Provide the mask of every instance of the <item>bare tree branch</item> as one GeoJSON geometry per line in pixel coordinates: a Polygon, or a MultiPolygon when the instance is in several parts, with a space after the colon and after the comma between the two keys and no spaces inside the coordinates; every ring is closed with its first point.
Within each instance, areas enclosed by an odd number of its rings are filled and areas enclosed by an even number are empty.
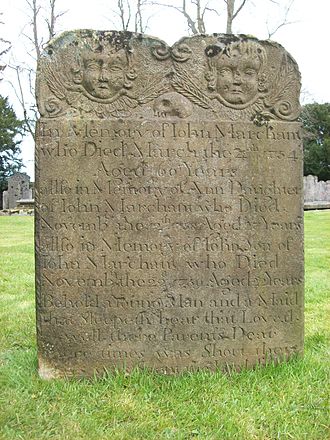
{"type": "MultiPolygon", "coordinates": [[[[10,48],[11,50],[11,42],[1,37],[0,38],[0,56],[2,56],[9,52],[10,48]]],[[[5,69],[6,65],[0,63],[0,72],[1,72],[5,69]]],[[[0,24],[4,24],[1,20],[0,23],[0,24]]],[[[3,13],[0,13],[0,17],[2,14],[3,13]]]]}
{"type": "Polygon", "coordinates": [[[131,9],[130,4],[128,0],[117,0],[117,10],[113,11],[119,18],[121,24],[121,28],[123,31],[127,31],[131,20],[131,9]]]}
{"type": "Polygon", "coordinates": [[[198,31],[195,25],[195,22],[187,12],[186,7],[186,1],[182,0],[182,7],[178,7],[173,5],[166,4],[152,1],[151,2],[150,4],[154,6],[161,6],[177,10],[179,12],[184,16],[187,21],[188,26],[190,30],[191,30],[193,34],[198,34],[198,31]]]}
{"type": "Polygon", "coordinates": [[[48,19],[46,19],[47,26],[48,28],[49,40],[54,37],[55,19],[55,1],[57,0],[49,0],[50,10],[50,18],[48,19]]]}
{"type": "Polygon", "coordinates": [[[187,23],[188,27],[192,34],[204,34],[206,31],[206,27],[205,16],[206,12],[213,12],[219,15],[219,12],[209,7],[207,2],[204,7],[201,0],[190,0],[187,2],[186,0],[182,0],[181,6],[177,6],[163,2],[151,1],[150,5],[156,6],[160,6],[170,8],[175,10],[182,14],[185,19],[187,23]],[[189,5],[194,7],[195,11],[194,17],[188,10],[189,5]]]}
{"type": "Polygon", "coordinates": [[[37,4],[37,0],[26,0],[26,4],[27,4],[32,15],[31,16],[32,35],[31,37],[27,37],[32,43],[36,52],[37,58],[37,59],[40,57],[41,53],[41,49],[42,39],[41,41],[39,40],[38,29],[38,15],[40,11],[41,7],[37,4]]]}
{"type": "Polygon", "coordinates": [[[142,12],[141,7],[142,9],[142,0],[137,0],[137,8],[135,16],[135,32],[143,32],[142,27],[143,29],[143,23],[142,12]]]}
{"type": "Polygon", "coordinates": [[[25,37],[32,44],[33,50],[28,52],[32,57],[34,61],[33,67],[25,67],[21,64],[8,66],[15,71],[15,85],[10,82],[16,96],[22,108],[23,116],[28,131],[34,139],[34,132],[35,122],[38,115],[35,100],[35,62],[41,56],[43,41],[50,39],[55,35],[57,20],[66,12],[56,13],[56,6],[57,0],[48,0],[48,7],[45,12],[46,16],[45,18],[40,15],[42,10],[40,0],[25,0],[29,10],[30,18],[30,33],[26,33],[25,37]],[[42,29],[46,26],[47,31],[42,33],[42,29]]]}
{"type": "Polygon", "coordinates": [[[239,7],[238,7],[235,12],[235,0],[223,0],[226,4],[227,12],[227,18],[226,33],[231,35],[232,31],[232,24],[234,20],[241,11],[242,9],[245,5],[247,0],[242,0],[242,1],[239,7]]]}
{"type": "Polygon", "coordinates": [[[17,83],[17,88],[11,81],[10,84],[22,108],[23,112],[23,118],[26,125],[27,129],[34,139],[35,137],[34,126],[35,128],[35,118],[31,119],[28,115],[28,110],[26,106],[26,97],[24,93],[24,89],[22,85],[22,77],[21,77],[23,70],[21,67],[17,66],[8,66],[15,71],[17,83]]]}
{"type": "Polygon", "coordinates": [[[51,40],[55,35],[55,30],[56,24],[60,17],[62,17],[67,11],[68,10],[58,13],[56,13],[56,0],[49,0],[49,17],[46,17],[45,20],[48,30],[48,40],[51,40]]]}
{"type": "Polygon", "coordinates": [[[130,0],[116,0],[116,4],[115,8],[111,9],[111,15],[108,20],[112,23],[115,28],[121,30],[126,31],[130,30],[136,32],[142,33],[146,31],[151,16],[146,17],[144,13],[145,11],[145,7],[150,4],[150,0],[135,0],[134,2],[130,0]]]}
{"type": "Polygon", "coordinates": [[[135,26],[135,32],[139,32],[142,33],[146,31],[147,27],[150,17],[147,18],[144,25],[144,20],[145,18],[143,12],[144,7],[148,5],[148,0],[137,0],[137,4],[136,8],[135,19],[134,28],[135,26]]]}
{"type": "Polygon", "coordinates": [[[188,26],[190,30],[191,30],[193,34],[198,34],[198,29],[195,24],[195,22],[189,14],[188,15],[186,1],[184,0],[182,0],[182,5],[181,9],[179,8],[175,8],[178,10],[183,14],[187,21],[188,26]]]}
{"type": "MultiPolygon", "coordinates": [[[[0,38],[0,43],[5,46],[4,48],[0,49],[0,56],[4,55],[5,54],[10,50],[11,46],[11,42],[1,37],[0,38]]],[[[4,24],[1,20],[0,23],[0,24],[4,24]]],[[[2,13],[0,13],[0,16],[4,14],[2,13]]]]}
{"type": "Polygon", "coordinates": [[[222,15],[217,10],[213,8],[209,8],[208,6],[205,6],[203,13],[203,15],[207,12],[212,12],[216,14],[218,16],[222,15]]]}
{"type": "Polygon", "coordinates": [[[241,4],[233,15],[233,20],[235,19],[246,3],[247,0],[243,0],[241,4]]]}
{"type": "Polygon", "coordinates": [[[269,27],[268,22],[266,22],[267,29],[268,35],[268,39],[272,38],[275,33],[281,28],[285,26],[290,25],[295,23],[295,21],[288,21],[288,17],[292,6],[295,0],[291,0],[285,9],[283,18],[281,23],[276,26],[273,30],[270,30],[269,27]]]}

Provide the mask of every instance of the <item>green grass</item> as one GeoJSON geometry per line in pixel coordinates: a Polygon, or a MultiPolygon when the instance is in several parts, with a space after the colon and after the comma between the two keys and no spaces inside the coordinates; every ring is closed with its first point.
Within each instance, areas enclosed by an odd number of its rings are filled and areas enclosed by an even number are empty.
{"type": "Polygon", "coordinates": [[[135,371],[131,375],[111,374],[100,380],[42,381],[36,374],[33,255],[33,219],[29,217],[0,217],[0,388],[0,439],[66,439],[71,440],[88,439],[93,440],[146,439],[243,439],[324,440],[329,438],[329,360],[330,232],[330,211],[305,213],[306,296],[306,342],[304,359],[295,359],[286,364],[271,365],[251,371],[227,374],[202,372],[184,374],[178,377],[161,376],[143,371],[135,371]]]}

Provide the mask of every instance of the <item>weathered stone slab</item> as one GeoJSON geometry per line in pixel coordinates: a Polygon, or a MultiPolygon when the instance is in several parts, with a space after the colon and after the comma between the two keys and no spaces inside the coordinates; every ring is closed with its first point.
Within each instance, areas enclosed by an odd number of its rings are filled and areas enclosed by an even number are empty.
{"type": "Polygon", "coordinates": [[[6,208],[12,209],[17,206],[17,200],[24,198],[29,198],[29,189],[30,177],[25,173],[16,173],[8,178],[8,192],[6,204],[6,208]]]}
{"type": "Polygon", "coordinates": [[[296,63],[278,44],[247,38],[221,35],[185,38],[170,48],[155,38],[127,33],[78,31],[64,34],[48,46],[40,62],[38,72],[38,103],[41,115],[37,128],[36,235],[37,265],[37,317],[40,376],[47,378],[66,375],[86,376],[117,368],[148,367],[165,374],[201,368],[249,367],[269,361],[286,359],[303,350],[303,212],[301,131],[298,123],[300,78],[296,63]]]}
{"type": "Polygon", "coordinates": [[[322,203],[326,202],[330,203],[330,180],[326,181],[318,181],[318,176],[309,175],[308,176],[304,176],[303,180],[304,188],[304,198],[305,204],[316,203],[321,202],[322,206],[322,203]]]}
{"type": "Polygon", "coordinates": [[[2,196],[2,209],[9,209],[9,202],[8,195],[8,191],[3,191],[2,196]]]}

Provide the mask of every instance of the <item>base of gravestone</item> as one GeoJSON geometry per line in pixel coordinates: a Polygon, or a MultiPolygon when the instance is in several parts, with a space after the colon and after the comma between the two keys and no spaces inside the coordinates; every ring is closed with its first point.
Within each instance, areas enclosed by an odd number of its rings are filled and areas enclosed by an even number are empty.
{"type": "Polygon", "coordinates": [[[38,363],[38,373],[40,378],[44,380],[48,380],[57,379],[62,377],[66,377],[61,372],[50,366],[45,362],[39,358],[38,363]]]}

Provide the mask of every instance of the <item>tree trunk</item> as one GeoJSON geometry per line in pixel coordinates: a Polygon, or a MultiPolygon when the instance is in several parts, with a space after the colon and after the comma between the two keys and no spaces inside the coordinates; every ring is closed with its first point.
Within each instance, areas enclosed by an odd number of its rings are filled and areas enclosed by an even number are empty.
{"type": "Polygon", "coordinates": [[[232,34],[232,25],[234,14],[235,0],[227,0],[227,20],[226,33],[228,34],[232,34]]]}

